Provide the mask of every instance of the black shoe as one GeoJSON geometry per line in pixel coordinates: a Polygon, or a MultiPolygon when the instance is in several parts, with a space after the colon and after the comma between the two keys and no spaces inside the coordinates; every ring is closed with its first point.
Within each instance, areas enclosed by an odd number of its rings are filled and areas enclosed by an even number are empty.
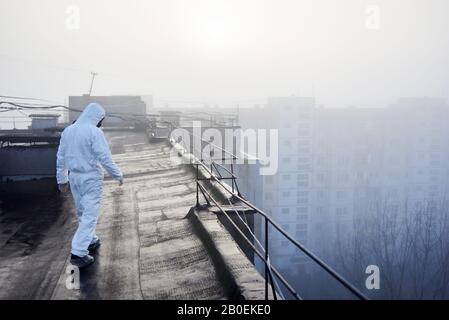
{"type": "Polygon", "coordinates": [[[76,266],[79,268],[83,268],[93,263],[95,259],[92,256],[88,255],[81,257],[71,254],[71,258],[70,262],[71,264],[76,266]]]}
{"type": "Polygon", "coordinates": [[[90,244],[88,248],[89,252],[90,251],[97,249],[99,247],[100,247],[101,244],[100,239],[97,239],[97,240],[90,244]]]}

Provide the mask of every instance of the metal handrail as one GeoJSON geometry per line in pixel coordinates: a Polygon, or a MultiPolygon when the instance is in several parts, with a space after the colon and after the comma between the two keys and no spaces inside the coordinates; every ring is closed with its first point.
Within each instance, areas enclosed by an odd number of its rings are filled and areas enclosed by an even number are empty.
{"type": "Polygon", "coordinates": [[[210,141],[208,141],[200,137],[198,137],[192,133],[190,132],[188,132],[190,136],[191,135],[194,138],[200,139],[201,141],[213,146],[214,147],[224,152],[232,157],[231,159],[227,159],[230,160],[235,160],[240,159],[237,156],[230,152],[215,144],[210,141]]]}
{"type": "MultiPolygon", "coordinates": [[[[204,197],[205,193],[209,198],[219,209],[227,218],[237,231],[243,238],[264,263],[267,271],[270,276],[273,293],[273,297],[276,299],[277,296],[274,288],[271,271],[272,269],[274,274],[278,277],[288,290],[293,294],[297,300],[303,300],[296,291],[287,281],[277,269],[268,262],[267,250],[265,250],[265,255],[259,252],[252,242],[251,242],[220,205],[204,187],[198,182],[200,188],[202,191],[204,197]],[[271,266],[268,269],[268,263],[271,266]]],[[[266,288],[266,296],[268,293],[267,286],[266,288]]],[[[209,200],[205,200],[209,203],[209,200]]],[[[268,283],[266,281],[266,286],[268,283]]]]}
{"type": "MultiPolygon", "coordinates": [[[[247,221],[245,212],[241,212],[244,218],[244,221],[236,208],[233,208],[233,210],[236,215],[243,224],[243,225],[251,235],[256,244],[262,249],[265,254],[265,248],[260,242],[257,237],[254,233],[249,226],[247,221]]],[[[279,286],[276,281],[274,284],[275,285],[279,295],[284,299],[285,299],[279,286]]],[[[269,256],[267,255],[266,259],[267,263],[265,266],[269,268],[271,271],[271,264],[269,256]]],[[[226,199],[228,203],[232,206],[232,202],[228,199],[226,199]]],[[[265,246],[269,246],[267,245],[269,244],[265,243],[265,246]]],[[[273,280],[271,277],[271,281],[273,284],[273,280]]],[[[266,243],[268,240],[266,238],[266,243]]],[[[266,287],[266,291],[268,291],[267,289],[266,287]]]]}
{"type": "Polygon", "coordinates": [[[215,177],[213,179],[229,193],[245,204],[263,217],[288,240],[292,243],[305,254],[320,266],[326,271],[334,278],[345,287],[355,295],[359,298],[363,300],[367,300],[368,298],[333,269],[295,239],[293,238],[285,231],[270,217],[266,213],[249,202],[239,195],[234,193],[221,181],[215,177]]]}
{"type": "MultiPolygon", "coordinates": [[[[267,267],[268,259],[268,228],[270,224],[284,236],[291,243],[316,263],[338,282],[358,298],[362,300],[369,300],[366,296],[344,278],[337,272],[308,249],[282,229],[269,215],[242,197],[240,192],[235,193],[234,184],[237,185],[236,180],[237,178],[234,174],[231,162],[231,170],[232,190],[229,189],[229,186],[222,182],[226,178],[214,176],[212,163],[216,163],[212,158],[210,168],[205,164],[201,155],[201,161],[197,161],[196,165],[197,173],[197,206],[199,206],[199,192],[201,192],[209,206],[211,200],[239,231],[245,240],[259,257],[261,258],[265,265],[266,298],[268,298],[268,276],[273,277],[267,267]],[[218,203],[207,191],[201,184],[199,180],[214,180],[225,190],[234,197],[249,207],[262,216],[265,220],[265,256],[262,257],[260,253],[251,242],[234,223],[218,203]],[[210,171],[210,178],[199,179],[199,165],[203,166],[208,171],[210,171]]],[[[232,156],[232,160],[236,160],[239,158],[236,155],[211,142],[196,136],[192,133],[188,132],[191,136],[216,148],[232,156]]],[[[270,265],[273,269],[273,273],[277,276],[286,287],[297,299],[300,298],[295,291],[275,268],[270,265]]]]}

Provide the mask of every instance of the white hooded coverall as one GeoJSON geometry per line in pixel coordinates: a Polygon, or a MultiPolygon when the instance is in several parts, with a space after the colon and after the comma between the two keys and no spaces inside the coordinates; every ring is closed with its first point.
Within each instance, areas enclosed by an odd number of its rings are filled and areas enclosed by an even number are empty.
{"type": "Polygon", "coordinates": [[[112,159],[108,145],[102,130],[96,126],[105,116],[105,110],[97,103],[90,103],[85,109],[74,124],[67,127],[62,133],[57,154],[57,184],[64,184],[70,181],[70,187],[75,203],[78,222],[78,227],[72,241],[72,254],[82,257],[88,254],[88,246],[99,238],[95,234],[96,225],[99,213],[102,191],[103,174],[102,165],[111,177],[120,181],[123,177],[120,170],[112,159]]]}

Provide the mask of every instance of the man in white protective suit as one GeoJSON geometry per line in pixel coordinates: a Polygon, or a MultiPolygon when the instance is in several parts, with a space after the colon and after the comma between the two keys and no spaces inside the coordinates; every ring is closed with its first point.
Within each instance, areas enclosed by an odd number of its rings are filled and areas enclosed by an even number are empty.
{"type": "Polygon", "coordinates": [[[100,246],[100,240],[95,233],[100,207],[102,193],[103,173],[102,166],[121,186],[123,182],[123,175],[111,157],[111,153],[103,132],[100,128],[105,115],[105,111],[102,106],[96,103],[90,103],[84,110],[76,121],[62,132],[59,148],[57,154],[57,183],[61,192],[67,192],[69,183],[75,204],[78,223],[78,227],[72,241],[71,258],[71,263],[80,268],[85,267],[93,263],[95,258],[88,254],[100,246]]]}

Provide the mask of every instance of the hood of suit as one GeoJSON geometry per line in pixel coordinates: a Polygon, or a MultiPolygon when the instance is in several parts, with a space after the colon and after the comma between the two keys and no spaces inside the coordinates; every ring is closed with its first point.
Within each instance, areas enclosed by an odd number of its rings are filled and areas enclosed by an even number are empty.
{"type": "Polygon", "coordinates": [[[91,124],[95,126],[105,117],[105,111],[103,107],[100,104],[96,103],[91,103],[86,106],[86,107],[77,120],[76,123],[80,124],[87,123],[91,124]]]}

